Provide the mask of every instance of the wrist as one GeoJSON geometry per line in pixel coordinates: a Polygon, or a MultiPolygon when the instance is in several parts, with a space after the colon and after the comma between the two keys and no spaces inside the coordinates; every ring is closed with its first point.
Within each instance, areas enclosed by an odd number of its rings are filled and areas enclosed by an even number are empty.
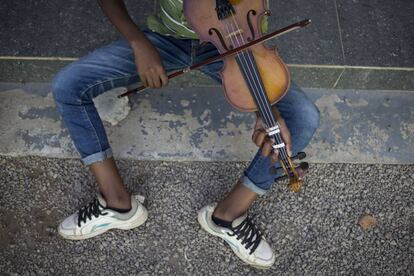
{"type": "Polygon", "coordinates": [[[146,39],[145,35],[141,35],[137,36],[133,37],[135,38],[128,39],[128,41],[131,47],[134,51],[139,50],[143,48],[142,46],[147,42],[147,37],[146,39]]]}
{"type": "Polygon", "coordinates": [[[129,41],[129,43],[134,52],[139,51],[141,48],[142,50],[142,42],[139,40],[132,40],[134,41],[129,41]]]}

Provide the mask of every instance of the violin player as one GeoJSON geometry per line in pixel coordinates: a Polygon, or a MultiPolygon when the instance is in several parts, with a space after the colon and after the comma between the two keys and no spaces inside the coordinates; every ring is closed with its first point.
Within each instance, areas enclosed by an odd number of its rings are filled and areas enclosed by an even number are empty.
{"type": "MultiPolygon", "coordinates": [[[[94,105],[93,98],[117,87],[123,87],[140,82],[150,88],[161,88],[168,84],[167,73],[190,65],[196,60],[208,59],[219,54],[216,48],[210,43],[201,45],[196,34],[189,25],[183,13],[183,0],[159,0],[160,12],[147,18],[147,28],[142,30],[132,21],[122,0],[98,0],[100,7],[124,38],[96,50],[63,68],[54,78],[52,88],[55,101],[58,109],[83,162],[93,172],[100,192],[90,203],[62,221],[57,230],[64,239],[80,240],[94,237],[114,228],[128,230],[140,226],[147,220],[148,214],[146,209],[139,201],[137,196],[129,194],[118,171],[106,133],[100,117],[94,105]],[[199,56],[193,56],[195,46],[198,50],[199,56]]],[[[256,112],[256,121],[253,128],[252,141],[258,147],[258,151],[231,190],[216,203],[212,203],[199,210],[198,216],[201,227],[209,233],[225,240],[237,256],[247,264],[261,268],[270,268],[275,261],[275,256],[271,247],[246,213],[258,196],[264,195],[275,181],[275,176],[270,168],[281,168],[278,161],[278,151],[272,147],[273,142],[269,137],[260,115],[256,112]]],[[[309,98],[293,81],[287,93],[274,107],[273,111],[279,125],[281,135],[290,156],[297,154],[307,146],[319,125],[319,111],[309,98]]],[[[199,70],[221,84],[220,72],[224,63],[219,61],[204,66],[199,70]]],[[[264,17],[261,26],[263,33],[267,28],[267,22],[264,17]]],[[[302,176],[306,172],[298,170],[302,176]]]]}

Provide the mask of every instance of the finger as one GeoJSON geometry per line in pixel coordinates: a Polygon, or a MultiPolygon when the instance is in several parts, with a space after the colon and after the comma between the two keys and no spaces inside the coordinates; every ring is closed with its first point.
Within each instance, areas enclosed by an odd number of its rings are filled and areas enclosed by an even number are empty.
{"type": "Polygon", "coordinates": [[[169,80],[164,69],[165,68],[161,68],[160,77],[162,86],[166,86],[168,84],[169,80]]]}
{"type": "Polygon", "coordinates": [[[148,82],[149,82],[151,88],[157,88],[160,87],[156,85],[160,85],[160,81],[158,75],[155,71],[155,69],[150,69],[147,74],[148,78],[148,82]]]}
{"type": "Polygon", "coordinates": [[[261,147],[264,142],[267,135],[267,133],[263,131],[258,131],[258,133],[255,139],[255,144],[259,147],[261,147]]]}
{"type": "Polygon", "coordinates": [[[252,141],[255,142],[258,134],[261,132],[257,130],[255,130],[252,135],[252,141]]]}
{"type": "Polygon", "coordinates": [[[146,76],[144,74],[140,74],[140,78],[142,83],[145,87],[148,87],[149,86],[146,76]]]}
{"type": "Polygon", "coordinates": [[[161,82],[159,74],[156,68],[150,68],[148,73],[149,77],[151,80],[152,86],[153,84],[152,88],[160,88],[161,86],[161,82]]]}
{"type": "Polygon", "coordinates": [[[159,75],[154,73],[152,77],[155,88],[160,88],[161,86],[161,80],[159,75]]]}
{"type": "Polygon", "coordinates": [[[271,154],[272,149],[272,145],[273,143],[269,140],[265,140],[267,141],[263,144],[262,151],[262,155],[267,157],[268,156],[271,154]]]}
{"type": "Polygon", "coordinates": [[[152,75],[148,74],[147,75],[147,81],[150,88],[156,88],[154,82],[152,75]]]}
{"type": "Polygon", "coordinates": [[[291,137],[289,131],[285,131],[283,136],[283,140],[285,144],[287,152],[288,152],[289,157],[293,156],[292,155],[292,146],[291,137]]]}
{"type": "Polygon", "coordinates": [[[273,149],[273,150],[270,157],[271,159],[272,165],[273,165],[278,161],[279,157],[279,151],[277,149],[273,149]]]}
{"type": "Polygon", "coordinates": [[[284,120],[282,120],[278,123],[280,124],[281,132],[282,137],[287,149],[289,157],[290,156],[292,156],[292,145],[290,132],[284,120]]]}
{"type": "Polygon", "coordinates": [[[263,122],[261,118],[262,117],[257,117],[256,120],[255,126],[255,130],[264,130],[263,122]]]}

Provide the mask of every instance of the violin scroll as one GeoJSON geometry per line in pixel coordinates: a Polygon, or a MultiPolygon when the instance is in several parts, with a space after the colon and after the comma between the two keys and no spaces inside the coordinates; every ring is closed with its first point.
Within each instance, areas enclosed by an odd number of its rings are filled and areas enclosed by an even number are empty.
{"type": "MultiPolygon", "coordinates": [[[[306,162],[301,162],[298,166],[294,166],[292,162],[289,162],[293,165],[289,167],[286,167],[282,162],[282,168],[277,169],[273,169],[270,174],[278,174],[282,171],[281,170],[285,172],[285,174],[281,176],[276,178],[275,181],[279,181],[289,179],[289,181],[288,185],[291,190],[291,191],[296,192],[295,193],[300,191],[303,185],[303,181],[302,178],[307,172],[309,168],[309,164],[306,162]]],[[[299,152],[297,155],[292,157],[291,160],[300,160],[305,159],[306,155],[304,152],[299,152]]]]}

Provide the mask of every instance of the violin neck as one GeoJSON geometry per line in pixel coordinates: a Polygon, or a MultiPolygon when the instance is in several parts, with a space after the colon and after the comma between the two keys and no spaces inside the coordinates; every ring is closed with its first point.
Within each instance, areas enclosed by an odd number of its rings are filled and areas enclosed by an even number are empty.
{"type": "Polygon", "coordinates": [[[259,73],[259,71],[253,53],[249,50],[242,52],[236,56],[236,60],[252,95],[258,109],[260,115],[268,131],[269,137],[274,139],[275,143],[273,147],[279,151],[279,158],[286,168],[290,167],[290,162],[286,147],[280,133],[280,129],[272,109],[270,102],[266,93],[264,85],[259,73]]]}

